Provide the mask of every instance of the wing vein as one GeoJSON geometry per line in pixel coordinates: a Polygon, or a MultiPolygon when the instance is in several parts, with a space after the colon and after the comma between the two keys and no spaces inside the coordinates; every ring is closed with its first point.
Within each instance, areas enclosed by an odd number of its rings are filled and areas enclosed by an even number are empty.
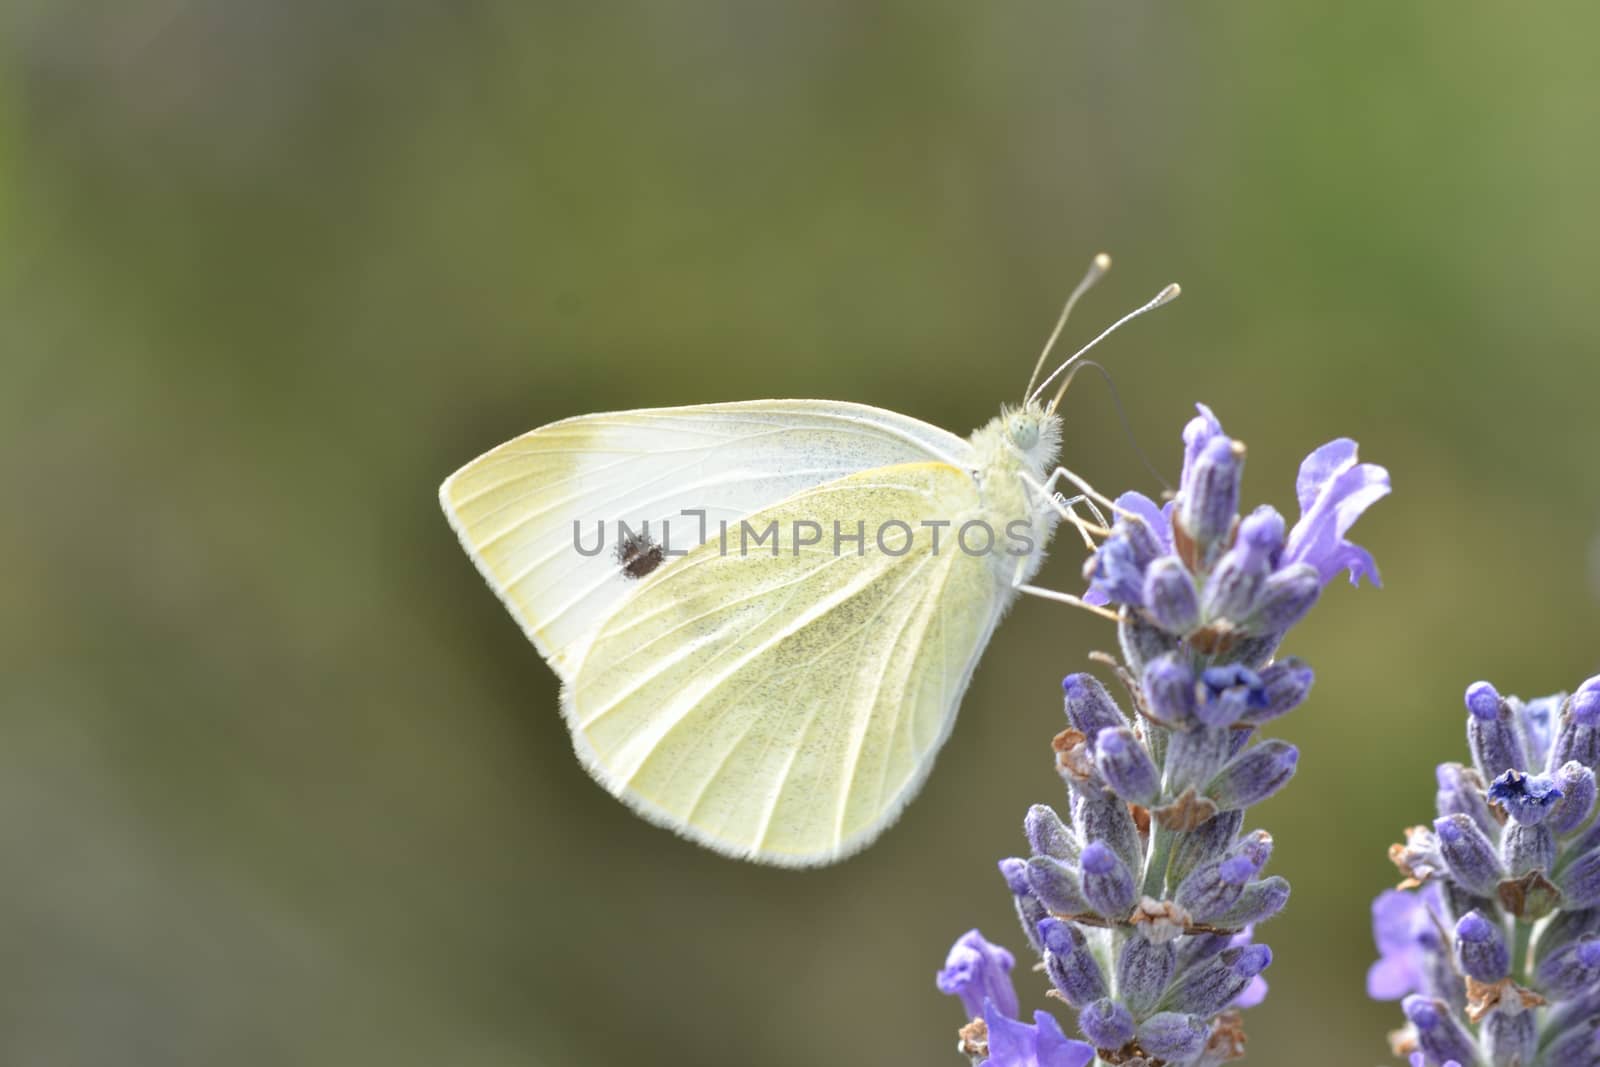
{"type": "MultiPolygon", "coordinates": [[[[804,746],[803,741],[810,733],[817,719],[818,711],[813,708],[780,778],[774,785],[754,847],[765,848],[770,830],[771,821],[793,768],[795,758],[804,746]]],[[[916,562],[911,571],[870,617],[842,635],[839,640],[795,670],[815,666],[823,657],[875,623],[894,602],[895,597],[919,574],[930,557],[924,557],[916,562]]],[[[874,701],[865,708],[865,715],[870,718],[881,686],[881,676],[874,690],[874,701]]],[[[858,670],[864,643],[857,643],[853,663],[858,670]]],[[[834,848],[840,843],[835,833],[834,848]]]]}

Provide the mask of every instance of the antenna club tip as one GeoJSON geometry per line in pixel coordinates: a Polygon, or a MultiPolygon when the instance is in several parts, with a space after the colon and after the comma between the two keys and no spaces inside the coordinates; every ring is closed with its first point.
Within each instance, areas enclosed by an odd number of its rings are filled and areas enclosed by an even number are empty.
{"type": "Polygon", "coordinates": [[[1097,271],[1102,273],[1109,270],[1112,264],[1111,256],[1101,251],[1092,259],[1092,267],[1097,271]]]}
{"type": "Polygon", "coordinates": [[[1160,306],[1170,302],[1176,299],[1180,296],[1182,291],[1178,283],[1170,283],[1159,292],[1153,302],[1153,306],[1160,306]]]}

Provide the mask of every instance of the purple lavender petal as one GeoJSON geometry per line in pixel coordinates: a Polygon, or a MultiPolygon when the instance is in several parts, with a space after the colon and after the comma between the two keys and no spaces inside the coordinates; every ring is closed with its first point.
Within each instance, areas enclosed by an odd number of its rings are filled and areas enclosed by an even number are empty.
{"type": "Polygon", "coordinates": [[[1166,551],[1170,552],[1173,545],[1169,510],[1164,509],[1145,495],[1137,492],[1130,491],[1118,496],[1114,502],[1118,508],[1133,513],[1142,519],[1151,533],[1161,544],[1166,551]]]}
{"type": "Polygon", "coordinates": [[[1199,414],[1187,423],[1182,434],[1185,447],[1185,455],[1180,481],[1180,495],[1189,489],[1193,467],[1200,454],[1211,440],[1224,432],[1219,420],[1206,405],[1197,403],[1196,407],[1199,414]]]}
{"type": "Polygon", "coordinates": [[[1355,442],[1342,439],[1320,447],[1303,462],[1297,486],[1303,513],[1289,535],[1283,563],[1306,562],[1316,567],[1325,584],[1341,570],[1348,570],[1353,585],[1365,575],[1376,586],[1381,584],[1375,564],[1368,552],[1345,539],[1346,534],[1363,512],[1391,491],[1389,473],[1379,465],[1355,463],[1355,442]]]}
{"type": "Polygon", "coordinates": [[[1356,462],[1358,446],[1354,439],[1340,438],[1322,445],[1304,459],[1298,473],[1296,483],[1297,497],[1302,513],[1312,508],[1324,486],[1335,478],[1345,469],[1356,462]]]}
{"type": "Polygon", "coordinates": [[[1380,894],[1372,903],[1373,933],[1380,957],[1369,969],[1367,983],[1369,997],[1378,1000],[1397,1000],[1423,987],[1421,950],[1416,937],[1417,923],[1426,921],[1426,905],[1420,893],[1389,890],[1380,894]]]}
{"type": "Polygon", "coordinates": [[[936,975],[936,984],[940,992],[960,997],[968,1019],[983,1014],[985,1001],[993,1002],[1005,1014],[1015,1014],[1018,1009],[1018,998],[1009,976],[1014,966],[1014,958],[1010,952],[987,941],[975,928],[959,938],[951,948],[944,967],[936,975]]]}

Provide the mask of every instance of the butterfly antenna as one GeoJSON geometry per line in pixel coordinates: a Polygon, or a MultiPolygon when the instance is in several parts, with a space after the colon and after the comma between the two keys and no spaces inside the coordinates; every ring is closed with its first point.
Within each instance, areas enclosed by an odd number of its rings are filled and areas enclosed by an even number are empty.
{"type": "Polygon", "coordinates": [[[1114,407],[1127,440],[1144,467],[1166,492],[1171,493],[1171,487],[1153,463],[1139,441],[1123,404],[1113,376],[1103,365],[1093,360],[1082,360],[1070,369],[1047,409],[1051,414],[1056,411],[1069,386],[1078,373],[1086,369],[1091,369],[1099,373],[1107,386],[1114,407]]]}
{"type": "Polygon", "coordinates": [[[1175,300],[1182,293],[1177,283],[1170,283],[1147,303],[1122,317],[1057,367],[1037,388],[1030,391],[1027,402],[1031,403],[1037,399],[1038,395],[1070,366],[1116,330],[1128,322],[1175,300]]]}
{"type": "Polygon", "coordinates": [[[1110,268],[1111,262],[1110,256],[1102,252],[1096,255],[1087,271],[1065,302],[1062,311],[1039,356],[1025,391],[1025,398],[1033,392],[1035,384],[1077,301],[1103,277],[1110,268]]]}

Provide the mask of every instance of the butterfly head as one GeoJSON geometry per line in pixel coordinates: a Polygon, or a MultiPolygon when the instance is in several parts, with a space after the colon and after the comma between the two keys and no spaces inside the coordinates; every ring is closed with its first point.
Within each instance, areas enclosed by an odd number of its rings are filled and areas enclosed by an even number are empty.
{"type": "Polygon", "coordinates": [[[1061,418],[1035,401],[1030,401],[1020,407],[1003,409],[1000,418],[1004,438],[1011,448],[1020,453],[1029,467],[1035,470],[1044,470],[1053,465],[1059,453],[1061,440],[1061,418]]]}

